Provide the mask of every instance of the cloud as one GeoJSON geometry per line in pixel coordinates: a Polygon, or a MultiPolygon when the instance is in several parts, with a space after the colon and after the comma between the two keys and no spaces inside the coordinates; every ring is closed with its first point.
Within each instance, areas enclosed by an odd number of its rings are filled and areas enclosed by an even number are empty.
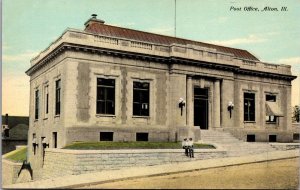
{"type": "Polygon", "coordinates": [[[276,31],[278,32],[273,32],[275,31],[266,33],[267,36],[275,36],[280,34],[280,32],[276,31]]]}
{"type": "Polygon", "coordinates": [[[2,59],[3,57],[3,62],[7,62],[20,61],[24,61],[29,60],[34,57],[38,55],[38,52],[28,51],[26,52],[25,52],[18,54],[11,55],[3,54],[2,59]]]}
{"type": "Polygon", "coordinates": [[[300,63],[300,57],[289,57],[291,58],[286,58],[280,59],[279,58],[278,63],[286,64],[295,65],[299,65],[300,63]]]}
{"type": "Polygon", "coordinates": [[[212,22],[224,23],[228,21],[229,18],[224,16],[219,17],[214,19],[212,19],[212,22]]]}
{"type": "Polygon", "coordinates": [[[214,41],[210,41],[210,43],[221,45],[228,46],[243,44],[247,44],[260,43],[266,41],[267,39],[257,35],[251,34],[244,38],[239,38],[227,40],[220,41],[216,40],[214,41]]]}
{"type": "Polygon", "coordinates": [[[10,74],[5,73],[2,77],[2,113],[7,113],[10,115],[15,115],[28,116],[29,106],[29,77],[24,74],[18,74],[14,73],[10,74]]]}
{"type": "Polygon", "coordinates": [[[3,50],[7,50],[11,48],[11,47],[6,44],[3,44],[2,47],[3,50]]]}
{"type": "Polygon", "coordinates": [[[291,68],[292,74],[298,76],[295,80],[292,81],[292,105],[300,105],[300,57],[291,57],[287,58],[283,58],[278,60],[277,63],[289,65],[291,65],[291,68]]]}
{"type": "Polygon", "coordinates": [[[292,67],[292,73],[297,75],[300,76],[300,57],[289,57],[291,58],[287,58],[279,59],[277,62],[277,63],[291,65],[292,67]]]}
{"type": "Polygon", "coordinates": [[[172,35],[174,31],[174,28],[170,27],[168,28],[152,28],[148,30],[149,32],[154,33],[166,35],[172,35]]]}
{"type": "Polygon", "coordinates": [[[124,27],[128,27],[136,25],[136,23],[132,22],[127,22],[129,23],[116,24],[112,23],[114,24],[109,24],[113,26],[124,27]]]}

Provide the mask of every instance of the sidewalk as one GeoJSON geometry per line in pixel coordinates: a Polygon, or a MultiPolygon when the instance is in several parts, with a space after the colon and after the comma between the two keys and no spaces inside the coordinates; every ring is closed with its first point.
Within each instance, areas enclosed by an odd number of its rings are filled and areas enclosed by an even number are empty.
{"type": "Polygon", "coordinates": [[[104,183],[115,181],[123,179],[130,179],[134,178],[151,176],[155,176],[178,173],[199,170],[222,167],[252,163],[262,162],[266,161],[286,159],[299,157],[299,149],[295,150],[281,151],[266,152],[261,154],[244,156],[238,157],[232,157],[213,159],[193,161],[174,164],[157,165],[155,166],[138,167],[116,170],[105,171],[94,173],[78,175],[73,175],[56,178],[37,181],[26,183],[21,183],[2,187],[5,188],[13,188],[11,189],[20,188],[30,188],[28,189],[37,188],[72,188],[95,184],[99,184],[104,183]]]}

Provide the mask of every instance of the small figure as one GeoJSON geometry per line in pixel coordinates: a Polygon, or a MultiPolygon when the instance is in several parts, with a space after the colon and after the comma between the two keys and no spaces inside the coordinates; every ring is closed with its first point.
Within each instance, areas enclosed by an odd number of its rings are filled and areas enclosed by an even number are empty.
{"type": "Polygon", "coordinates": [[[185,149],[185,155],[188,156],[188,149],[187,142],[187,138],[184,138],[182,142],[182,148],[185,149]]]}
{"type": "Polygon", "coordinates": [[[190,158],[194,158],[194,153],[193,144],[193,140],[194,139],[190,138],[189,139],[187,142],[188,155],[190,158]]]}

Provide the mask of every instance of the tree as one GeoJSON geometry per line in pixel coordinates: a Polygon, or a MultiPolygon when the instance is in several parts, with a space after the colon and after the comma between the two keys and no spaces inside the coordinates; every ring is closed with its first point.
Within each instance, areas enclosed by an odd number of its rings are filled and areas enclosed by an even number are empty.
{"type": "Polygon", "coordinates": [[[293,109],[293,113],[292,116],[293,122],[298,122],[299,124],[300,120],[300,106],[296,105],[293,109]]]}

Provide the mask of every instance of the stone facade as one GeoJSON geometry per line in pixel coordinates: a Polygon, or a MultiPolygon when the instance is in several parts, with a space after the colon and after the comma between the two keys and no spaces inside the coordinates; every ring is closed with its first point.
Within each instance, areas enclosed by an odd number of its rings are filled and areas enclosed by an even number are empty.
{"type": "Polygon", "coordinates": [[[291,122],[291,82],[295,77],[291,75],[291,68],[287,65],[280,65],[261,62],[247,51],[218,46],[126,29],[121,30],[138,34],[126,37],[126,36],[103,34],[100,29],[104,27],[113,31],[120,28],[107,25],[102,21],[94,18],[87,21],[85,30],[68,29],[54,42],[31,61],[31,66],[26,73],[31,77],[30,84],[30,124],[28,140],[28,157],[34,168],[41,168],[43,164],[43,156],[45,147],[60,148],[75,141],[100,141],[100,133],[113,132],[113,141],[137,141],[137,133],[146,133],[148,141],[178,141],[185,137],[193,137],[197,141],[200,135],[200,128],[212,130],[228,130],[237,137],[246,140],[248,135],[256,135],[255,141],[268,141],[269,135],[277,135],[276,141],[289,142],[293,137],[291,122]],[[97,78],[114,79],[114,114],[97,114],[97,78]],[[145,116],[139,116],[133,115],[133,83],[136,81],[148,82],[149,86],[149,103],[148,107],[149,115],[145,116]],[[276,96],[276,103],[282,114],[275,122],[266,122],[266,95],[276,96]],[[255,98],[254,102],[255,108],[252,112],[255,119],[251,121],[245,121],[244,93],[252,93],[255,98]],[[60,113],[56,114],[57,81],[60,81],[60,113]],[[178,102],[181,97],[185,102],[185,106],[180,108],[178,102]],[[234,108],[229,111],[228,102],[234,103],[234,108]],[[144,35],[144,40],[137,40],[138,35],[144,35]],[[196,97],[196,90],[200,98],[196,97]],[[44,138],[45,144],[41,144],[44,138]],[[197,101],[203,102],[198,105],[197,101]]]}

